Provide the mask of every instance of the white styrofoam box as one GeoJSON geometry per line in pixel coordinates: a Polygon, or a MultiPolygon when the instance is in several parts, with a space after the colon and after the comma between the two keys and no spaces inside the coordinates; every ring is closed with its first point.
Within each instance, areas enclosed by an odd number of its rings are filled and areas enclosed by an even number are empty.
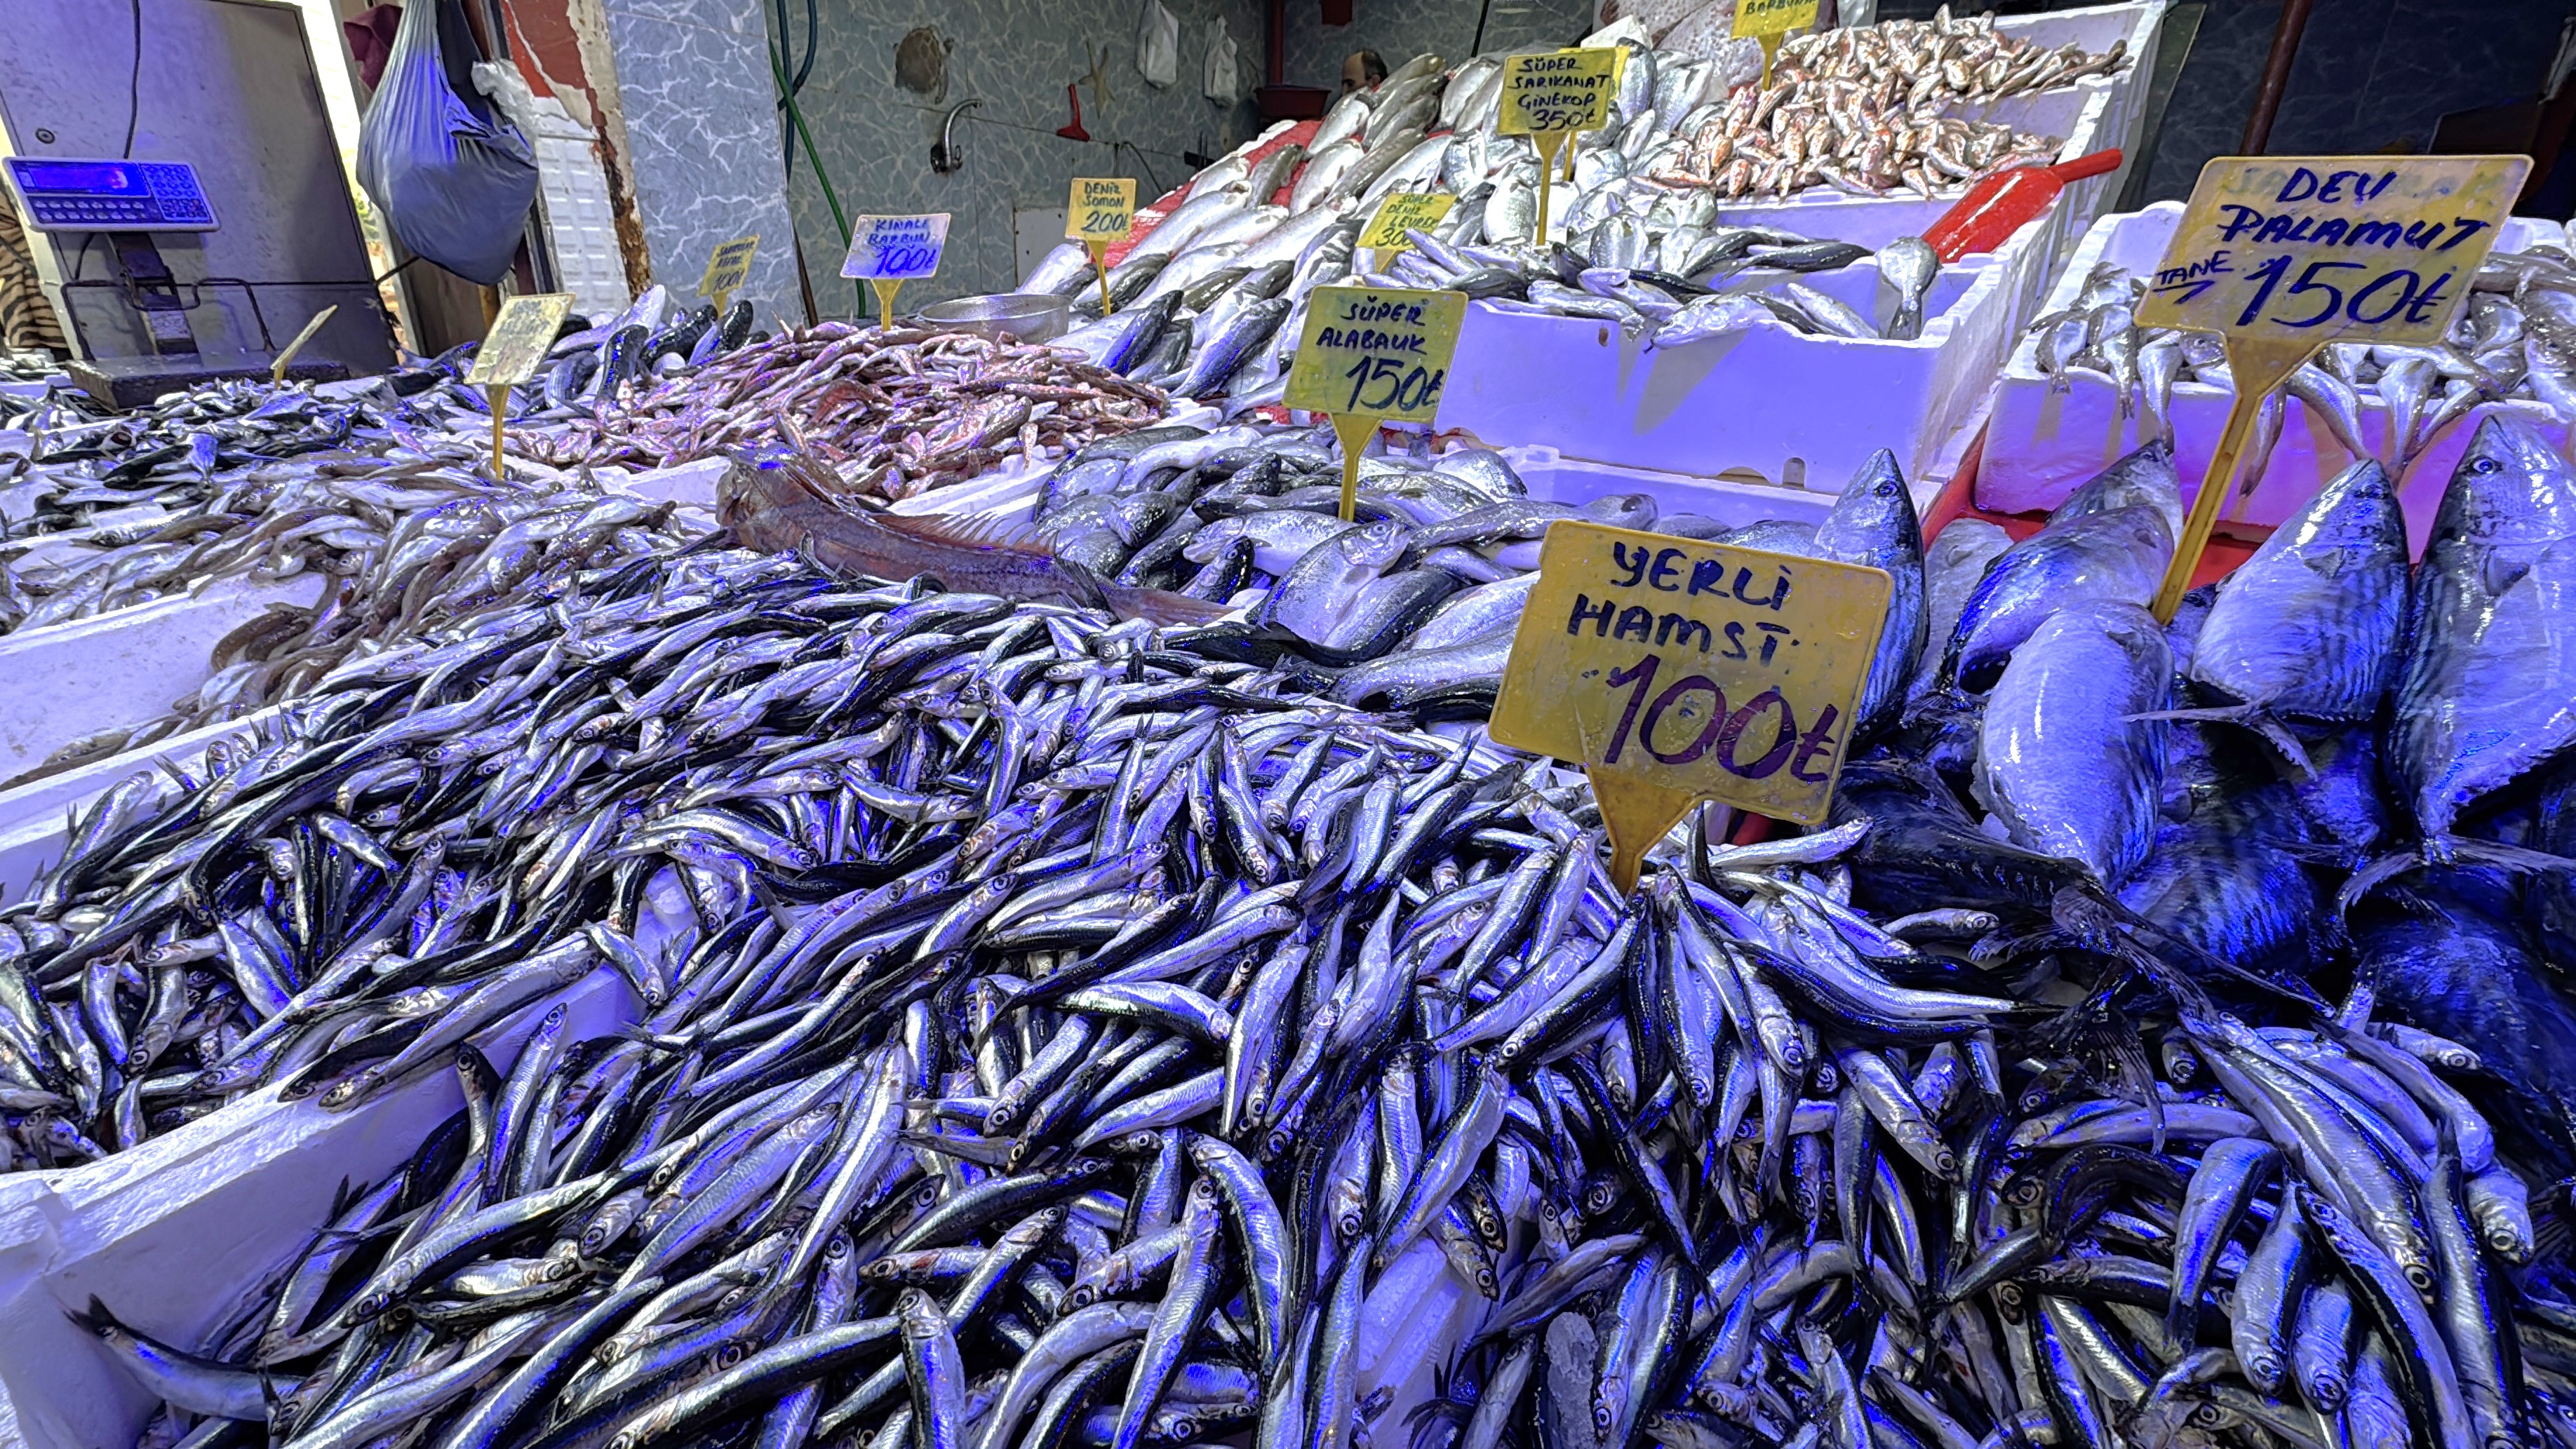
{"type": "Polygon", "coordinates": [[[1655,499],[1662,514],[1696,513],[1735,528],[1777,519],[1820,524],[1835,500],[1835,493],[1764,483],[1747,483],[1600,463],[1564,455],[1554,448],[1532,446],[1499,450],[1535,499],[1578,506],[1617,494],[1644,493],[1655,499]]]}
{"type": "MultiPolygon", "coordinates": [[[[88,1449],[132,1443],[157,1403],[68,1314],[97,1297],[124,1323],[165,1342],[196,1351],[240,1313],[270,1277],[288,1265],[325,1222],[340,1185],[380,1182],[405,1162],[427,1133],[462,1107],[462,1096],[453,1071],[436,1070],[340,1114],[326,1113],[309,1101],[281,1103],[273,1086],[141,1146],[81,1167],[0,1179],[0,1321],[8,1324],[8,1351],[0,1356],[0,1424],[14,1418],[19,1441],[36,1449],[88,1449]]],[[[566,991],[523,1008],[479,1044],[504,1073],[534,1026],[556,1001],[567,1003],[566,1042],[607,1034],[637,1019],[640,1009],[622,978],[605,965],[566,991]]]]}
{"type": "Polygon", "coordinates": [[[0,673],[12,686],[0,694],[0,780],[10,779],[37,765],[63,744],[106,729],[140,724],[160,716],[210,677],[210,650],[228,634],[279,603],[309,609],[320,596],[325,582],[320,575],[303,575],[271,583],[230,580],[211,585],[201,596],[170,598],[0,638],[0,673]]]}
{"type": "MultiPolygon", "coordinates": [[[[2075,486],[2145,440],[2154,425],[2143,413],[2123,418],[2118,393],[2105,376],[2072,370],[2058,389],[2038,371],[2036,335],[2016,338],[1998,392],[1973,496],[1980,509],[2016,513],[2052,509],[2075,486]]],[[[2280,523],[2355,459],[2294,400],[2258,488],[2234,509],[2234,521],[2263,527],[2280,523]]],[[[2070,257],[2043,308],[2043,314],[2073,306],[2094,267],[2105,262],[2138,275],[2150,275],[2161,259],[2183,210],[2181,202],[2160,202],[2138,212],[2102,217],[2070,257]]],[[[2420,553],[2443,489],[2481,418],[2498,412],[2522,418],[2563,449],[2570,427],[2536,402],[2483,403],[2431,441],[2399,481],[2411,543],[2420,553]]],[[[2177,383],[2171,405],[2179,470],[2188,500],[2205,474],[2234,401],[2233,391],[2210,383],[2177,383]]],[[[2566,231],[2555,222],[2509,217],[2498,235],[2499,251],[2565,241],[2566,231]]],[[[2373,390],[2363,390],[2362,443],[2383,450],[2389,421],[2373,390]]]]}
{"type": "Polygon", "coordinates": [[[139,772],[165,765],[192,771],[200,764],[209,743],[232,734],[251,735],[272,712],[264,710],[245,718],[209,725],[0,792],[0,903],[21,899],[31,890],[37,874],[61,856],[65,819],[109,788],[139,772]]]}
{"type": "MultiPolygon", "coordinates": [[[[1922,336],[1910,341],[1810,337],[1773,323],[1663,349],[1623,335],[1616,324],[1589,319],[1509,313],[1471,304],[1441,401],[1440,426],[1469,431],[1491,445],[1545,444],[1575,458],[1707,477],[1738,468],[1778,481],[1792,458],[1803,460],[1808,485],[1836,491],[1879,447],[1892,447],[1911,482],[1976,404],[1997,368],[2008,336],[2000,302],[2005,270],[1989,259],[1970,259],[1935,278],[1922,336]]],[[[1873,261],[1800,279],[1877,321],[1890,307],[1873,261]]]]}
{"type": "Polygon", "coordinates": [[[550,96],[533,98],[534,125],[528,132],[539,168],[539,199],[557,275],[558,288],[575,296],[574,310],[596,317],[621,312],[632,300],[613,215],[610,192],[595,133],[572,118],[560,101],[550,96]]]}

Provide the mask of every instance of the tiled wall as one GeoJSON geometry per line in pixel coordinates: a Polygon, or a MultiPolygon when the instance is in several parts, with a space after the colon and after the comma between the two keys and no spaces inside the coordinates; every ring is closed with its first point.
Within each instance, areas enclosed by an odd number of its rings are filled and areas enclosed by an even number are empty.
{"type": "Polygon", "coordinates": [[[1324,26],[1317,0],[1288,0],[1285,78],[1288,83],[1338,89],[1343,59],[1353,51],[1374,48],[1391,69],[1428,50],[1454,63],[1472,53],[1480,11],[1484,13],[1483,51],[1498,52],[1551,47],[1573,43],[1591,30],[1592,0],[1491,0],[1488,10],[1482,0],[1352,0],[1353,22],[1346,26],[1324,26]]]}
{"type": "Polygon", "coordinates": [[[758,0],[604,0],[636,201],[655,279],[691,307],[701,300],[695,289],[717,244],[757,233],[763,240],[740,296],[751,300],[764,327],[779,313],[800,321],[788,212],[781,198],[779,131],[758,0]]]}
{"type": "MultiPolygon", "coordinates": [[[[1177,75],[1170,88],[1149,87],[1136,68],[1139,0],[938,0],[817,0],[820,40],[799,104],[846,214],[948,211],[953,219],[939,277],[905,287],[904,308],[945,297],[1009,290],[1017,280],[1011,227],[1014,208],[1061,207],[1076,175],[1137,177],[1143,198],[1177,184],[1192,172],[1182,153],[1219,154],[1258,131],[1251,89],[1261,82],[1261,8],[1256,0],[1163,0],[1181,24],[1177,75]],[[949,42],[945,98],[921,96],[895,83],[895,48],[915,26],[932,26],[949,42]],[[1240,102],[1221,108],[1202,93],[1208,21],[1223,16],[1237,48],[1240,102]],[[963,169],[943,176],[932,171],[931,154],[945,109],[969,98],[982,102],[957,123],[963,169]],[[1065,86],[1079,79],[1088,144],[1055,136],[1069,118],[1065,86]],[[1104,103],[1088,81],[1094,55],[1106,50],[1104,103]]],[[[800,146],[787,187],[820,313],[848,316],[855,306],[853,285],[838,278],[844,242],[800,146]]],[[[805,42],[805,0],[787,0],[787,33],[801,59],[805,42]]],[[[770,30],[780,27],[772,0],[755,0],[767,9],[770,30]]]]}

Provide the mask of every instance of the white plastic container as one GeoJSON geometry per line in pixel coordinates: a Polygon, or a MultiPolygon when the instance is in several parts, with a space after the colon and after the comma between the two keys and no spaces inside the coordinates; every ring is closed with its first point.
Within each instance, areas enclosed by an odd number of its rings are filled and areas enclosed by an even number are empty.
{"type": "Polygon", "coordinates": [[[1695,513],[1736,528],[1774,519],[1820,524],[1834,502],[1835,494],[1769,483],[1749,483],[1611,465],[1563,455],[1552,447],[1523,447],[1500,450],[1536,499],[1579,506],[1615,494],[1643,493],[1655,498],[1663,514],[1695,513]]]}
{"type": "MultiPolygon", "coordinates": [[[[1998,367],[2008,332],[2001,302],[2005,271],[1986,258],[1947,269],[1935,280],[1921,337],[1907,342],[1810,336],[1771,324],[1668,348],[1625,337],[1615,324],[1588,319],[1508,313],[1471,304],[1443,395],[1439,426],[1467,430],[1493,446],[1543,445],[1575,458],[1705,478],[1740,468],[1775,482],[1802,469],[1807,486],[1836,492],[1877,449],[1889,446],[1913,481],[1972,412],[1998,367]]],[[[1876,322],[1891,305],[1872,261],[1801,279],[1876,322]]]]}
{"type": "MultiPolygon", "coordinates": [[[[202,1349],[324,1225],[340,1186],[380,1182],[404,1163],[428,1132],[462,1107],[462,1094],[452,1071],[435,1071],[344,1113],[325,1113],[310,1102],[280,1103],[273,1087],[134,1149],[85,1166],[0,1179],[0,1321],[9,1325],[0,1359],[0,1442],[50,1449],[121,1449],[132,1442],[157,1404],[94,1339],[66,1316],[96,1298],[137,1331],[186,1349],[202,1349]]],[[[557,1000],[567,1003],[566,1042],[607,1034],[638,1018],[639,1007],[621,978],[604,966],[565,992],[524,1008],[480,1043],[496,1068],[506,1073],[529,1032],[557,1000]]]]}
{"type": "Polygon", "coordinates": [[[211,674],[210,651],[228,634],[278,604],[310,608],[322,594],[324,578],[312,574],[268,584],[231,579],[212,585],[199,596],[170,598],[0,638],[0,676],[10,687],[0,691],[0,781],[10,780],[41,762],[63,745],[102,730],[145,723],[168,712],[175,701],[194,692],[211,674]]]}
{"type": "MultiPolygon", "coordinates": [[[[2038,370],[2036,336],[2017,337],[2000,384],[1975,487],[1978,508],[2019,514],[2053,508],[2074,487],[2153,434],[2143,408],[2124,418],[2116,388],[2100,374],[2074,369],[2057,388],[2038,370]]],[[[2258,488],[2234,509],[2233,522],[2267,527],[2283,521],[2355,458],[2294,399],[2258,488]]],[[[2105,262],[2144,276],[2158,264],[2182,214],[2182,202],[2161,202],[2137,212],[2101,217],[2065,265],[2040,315],[2073,306],[2093,268],[2105,262]]],[[[2398,482],[2412,546],[2420,554],[2443,489],[2481,419],[2501,411],[2529,422],[2563,451],[2570,428],[2536,401],[2482,403],[2433,439],[2398,482]]],[[[2231,388],[2185,381],[2175,386],[2170,410],[2186,500],[2206,472],[2235,398],[2231,388]]],[[[2499,235],[2499,251],[2565,241],[2565,229],[2553,222],[2509,217],[2499,235]]],[[[2362,391],[2361,442],[2376,451],[2384,447],[2390,418],[2372,389],[2362,391]]]]}

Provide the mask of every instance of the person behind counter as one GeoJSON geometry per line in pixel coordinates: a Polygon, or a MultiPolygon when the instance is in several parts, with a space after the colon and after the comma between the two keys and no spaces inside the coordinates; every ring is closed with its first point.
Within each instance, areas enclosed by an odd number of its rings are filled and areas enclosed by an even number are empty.
{"type": "Polygon", "coordinates": [[[1341,95],[1347,95],[1356,90],[1374,87],[1386,79],[1389,71],[1380,55],[1371,48],[1352,52],[1345,60],[1342,70],[1341,95]]]}

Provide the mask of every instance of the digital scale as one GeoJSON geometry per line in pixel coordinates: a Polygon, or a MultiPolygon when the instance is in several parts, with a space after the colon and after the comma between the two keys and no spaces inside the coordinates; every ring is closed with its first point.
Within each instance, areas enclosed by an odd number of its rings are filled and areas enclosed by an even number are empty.
{"type": "Polygon", "coordinates": [[[193,166],[184,162],[13,156],[6,159],[7,174],[29,225],[40,230],[64,232],[212,231],[219,226],[193,166]]]}

